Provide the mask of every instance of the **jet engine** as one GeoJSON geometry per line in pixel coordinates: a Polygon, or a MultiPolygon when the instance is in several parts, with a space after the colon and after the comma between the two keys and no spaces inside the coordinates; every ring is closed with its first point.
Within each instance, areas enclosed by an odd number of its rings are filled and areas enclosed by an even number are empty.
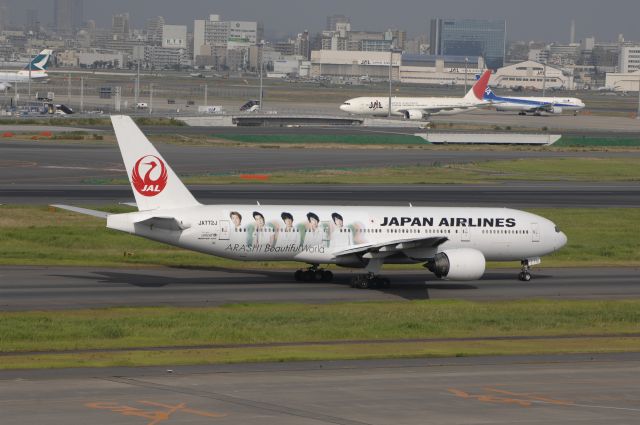
{"type": "Polygon", "coordinates": [[[0,91],[5,92],[3,91],[7,91],[10,87],[11,89],[11,85],[7,83],[0,83],[0,91]]]}
{"type": "Polygon", "coordinates": [[[424,114],[422,111],[418,110],[406,110],[408,111],[404,111],[404,118],[408,120],[423,120],[424,118],[424,114]]]}
{"type": "Polygon", "coordinates": [[[486,262],[483,254],[479,250],[468,248],[446,250],[438,253],[424,265],[428,270],[435,274],[438,278],[455,281],[477,280],[484,274],[486,262]]]}
{"type": "Polygon", "coordinates": [[[554,106],[552,106],[550,111],[551,113],[556,114],[562,114],[563,110],[562,107],[554,106]]]}

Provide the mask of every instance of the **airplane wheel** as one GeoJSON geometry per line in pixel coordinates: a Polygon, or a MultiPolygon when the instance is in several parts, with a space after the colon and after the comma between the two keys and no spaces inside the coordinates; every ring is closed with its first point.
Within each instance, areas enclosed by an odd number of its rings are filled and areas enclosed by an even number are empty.
{"type": "Polygon", "coordinates": [[[299,269],[294,273],[294,277],[296,281],[300,282],[303,281],[303,271],[299,269]]]}
{"type": "Polygon", "coordinates": [[[391,283],[389,279],[387,278],[381,278],[380,281],[380,287],[383,288],[389,288],[391,285],[391,283]]]}
{"type": "Polygon", "coordinates": [[[357,284],[357,288],[362,289],[369,289],[371,285],[371,280],[369,279],[365,276],[360,276],[357,284]]]}
{"type": "Polygon", "coordinates": [[[313,274],[313,280],[317,281],[318,282],[323,281],[324,276],[324,272],[321,270],[316,270],[312,272],[313,274]]]}
{"type": "Polygon", "coordinates": [[[309,282],[313,281],[314,277],[314,272],[313,272],[309,270],[306,270],[302,272],[302,280],[305,282],[309,282]]]}
{"type": "Polygon", "coordinates": [[[333,274],[331,271],[325,270],[322,274],[322,281],[327,282],[331,282],[333,279],[333,274]]]}
{"type": "Polygon", "coordinates": [[[529,282],[530,281],[532,277],[530,273],[528,272],[520,272],[518,277],[520,281],[527,282],[529,282]]]}

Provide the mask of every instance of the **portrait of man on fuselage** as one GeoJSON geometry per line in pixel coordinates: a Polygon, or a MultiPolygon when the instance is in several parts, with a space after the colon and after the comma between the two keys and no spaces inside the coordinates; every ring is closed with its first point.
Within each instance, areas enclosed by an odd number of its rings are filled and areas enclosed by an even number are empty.
{"type": "Polygon", "coordinates": [[[283,247],[292,245],[299,246],[300,244],[300,234],[293,224],[294,223],[294,219],[291,213],[287,212],[281,212],[281,219],[283,220],[284,226],[280,228],[277,234],[276,247],[283,247]]]}

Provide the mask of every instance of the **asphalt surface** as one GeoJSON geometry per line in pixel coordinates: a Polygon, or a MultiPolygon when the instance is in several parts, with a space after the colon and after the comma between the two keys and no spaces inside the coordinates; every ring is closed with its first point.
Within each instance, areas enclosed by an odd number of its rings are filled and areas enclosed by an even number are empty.
{"type": "MultiPolygon", "coordinates": [[[[158,143],[157,148],[174,170],[180,175],[249,172],[269,172],[287,170],[338,168],[365,168],[387,166],[418,165],[436,165],[491,160],[506,160],[510,159],[583,157],[614,158],[640,157],[640,152],[560,152],[537,149],[491,150],[395,149],[329,149],[325,148],[281,149],[238,147],[187,146],[158,143]]],[[[76,183],[98,179],[126,178],[120,152],[115,144],[97,143],[70,144],[66,143],[57,144],[45,141],[17,141],[1,140],[0,145],[0,184],[53,183],[76,183]]]]}
{"type": "Polygon", "coordinates": [[[299,283],[294,281],[292,271],[212,269],[149,268],[145,269],[119,269],[105,268],[6,266],[0,267],[0,311],[83,308],[118,306],[150,306],[163,305],[186,306],[212,306],[233,303],[256,302],[287,302],[320,303],[328,302],[443,299],[488,300],[508,300],[534,298],[563,299],[622,299],[640,297],[639,268],[547,269],[533,269],[533,281],[525,284],[517,280],[519,265],[515,263],[513,268],[491,270],[479,281],[457,283],[438,280],[429,271],[382,271],[393,282],[390,289],[360,290],[349,287],[350,277],[359,271],[344,269],[336,270],[334,283],[299,283]]]}
{"type": "MultiPolygon", "coordinates": [[[[511,207],[515,208],[548,207],[640,207],[640,185],[629,183],[603,184],[581,183],[511,183],[487,185],[269,185],[199,185],[190,187],[195,197],[204,204],[260,204],[389,205],[440,206],[445,205],[511,207]]],[[[135,202],[131,187],[122,185],[86,185],[24,184],[18,185],[0,184],[0,204],[27,205],[46,205],[56,203],[82,205],[110,205],[121,202],[135,202]]]]}
{"type": "Polygon", "coordinates": [[[640,420],[639,387],[640,354],[493,357],[285,363],[208,366],[183,366],[164,368],[122,368],[0,372],[0,405],[3,425],[34,423],[61,424],[167,424],[178,423],[201,424],[338,424],[342,425],[433,424],[578,424],[582,425],[619,424],[637,424],[640,420]]]}

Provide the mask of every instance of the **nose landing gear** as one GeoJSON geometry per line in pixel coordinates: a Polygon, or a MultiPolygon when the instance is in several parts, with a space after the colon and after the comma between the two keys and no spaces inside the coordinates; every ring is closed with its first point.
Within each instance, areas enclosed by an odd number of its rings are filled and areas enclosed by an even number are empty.
{"type": "Polygon", "coordinates": [[[528,282],[531,280],[532,276],[530,272],[531,266],[530,261],[526,259],[521,261],[521,271],[518,276],[519,281],[528,282]]]}

